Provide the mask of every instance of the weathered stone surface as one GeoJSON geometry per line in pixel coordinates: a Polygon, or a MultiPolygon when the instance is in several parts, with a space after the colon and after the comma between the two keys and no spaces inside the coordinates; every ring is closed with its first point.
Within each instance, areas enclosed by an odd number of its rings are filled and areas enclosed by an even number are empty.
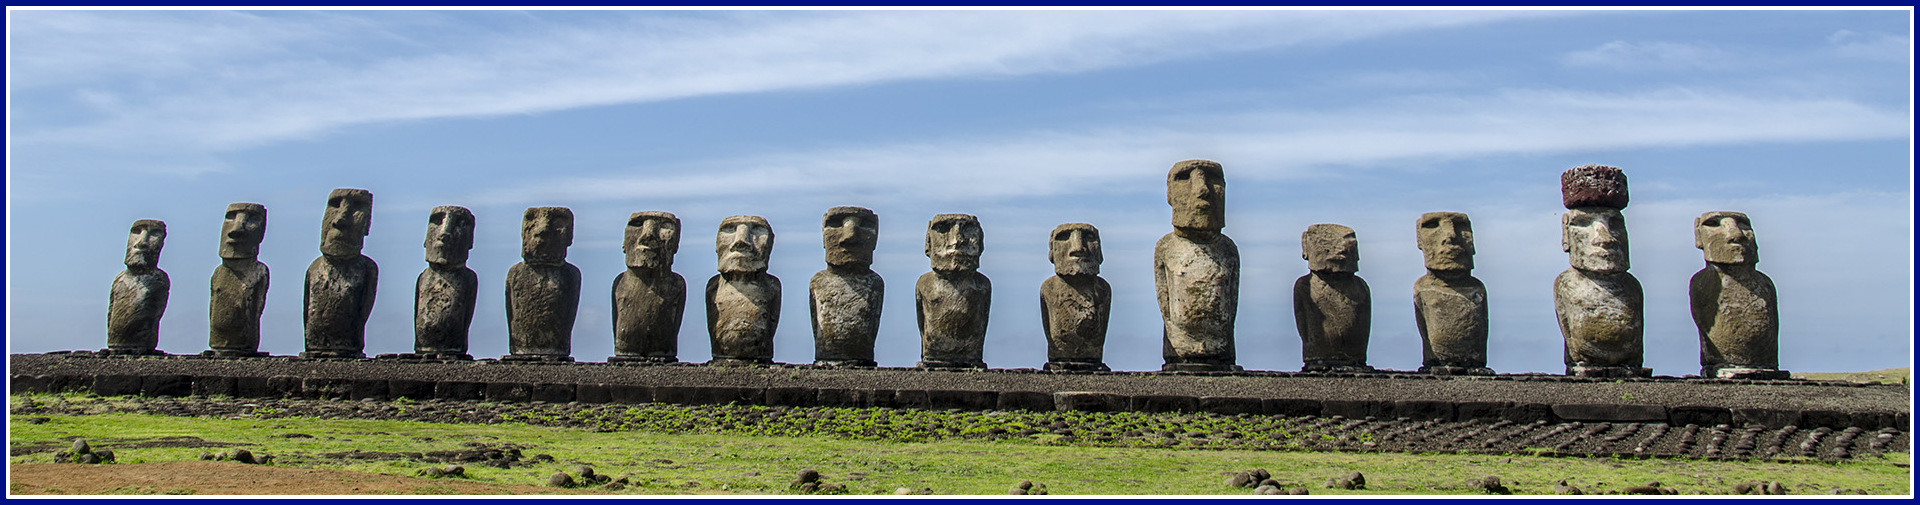
{"type": "Polygon", "coordinates": [[[1614,168],[1589,165],[1570,169],[1563,177],[1563,191],[1570,203],[1596,203],[1587,199],[1575,198],[1576,192],[1599,187],[1595,194],[1617,195],[1619,199],[1601,201],[1605,206],[1573,206],[1562,216],[1563,250],[1569,252],[1571,267],[1556,278],[1554,288],[1556,313],[1565,342],[1565,361],[1568,375],[1605,377],[1620,376],[1651,376],[1651,370],[1643,368],[1644,300],[1641,285],[1628,271],[1630,265],[1626,225],[1619,208],[1625,205],[1625,178],[1614,168]]]}
{"type": "Polygon", "coordinates": [[[843,206],[829,209],[823,217],[822,235],[826,261],[829,267],[816,273],[809,282],[809,305],[815,343],[815,361],[816,365],[867,367],[875,366],[874,347],[877,337],[884,295],[884,280],[870,268],[879,230],[877,215],[867,208],[843,206]]]}
{"type": "Polygon", "coordinates": [[[1778,352],[1779,321],[1776,289],[1770,278],[1754,268],[1758,261],[1757,243],[1748,216],[1740,212],[1715,211],[1705,213],[1695,220],[1695,245],[1704,251],[1706,266],[1692,277],[1690,284],[1691,311],[1700,336],[1702,376],[1728,378],[1786,378],[1788,374],[1779,369],[1778,352]]]}
{"type": "Polygon", "coordinates": [[[212,354],[220,356],[259,356],[260,319],[264,309],[270,282],[270,268],[257,260],[259,248],[266,230],[267,216],[265,206],[255,203],[232,203],[226,209],[221,231],[219,254],[222,263],[215,268],[210,281],[209,318],[209,346],[212,354]]]}
{"type": "Polygon", "coordinates": [[[1125,411],[1130,405],[1130,397],[1118,394],[1097,392],[1057,392],[1052,394],[1056,411],[1118,412],[1125,411]]]}
{"type": "Polygon", "coordinates": [[[571,332],[578,312],[581,277],[578,267],[564,261],[573,238],[574,219],[570,209],[563,207],[531,207],[524,212],[522,232],[524,261],[510,267],[506,280],[506,298],[510,353],[503,360],[571,361],[571,332]]]}
{"type": "Polygon", "coordinates": [[[300,356],[312,358],[364,358],[365,326],[374,305],[378,274],[377,263],[360,253],[370,227],[373,195],[367,189],[334,189],[329,195],[320,245],[322,256],[311,263],[306,273],[303,300],[303,323],[306,350],[300,356]]]}
{"type": "Polygon", "coordinates": [[[1055,228],[1050,237],[1049,260],[1053,263],[1056,275],[1045,280],[1040,287],[1042,320],[1048,346],[1047,370],[1085,370],[1106,371],[1110,368],[1104,364],[1104,347],[1111,309],[1112,289],[1107,281],[1098,276],[1103,254],[1098,230],[1093,225],[1082,223],[1067,223],[1055,228]]]}
{"type": "Polygon", "coordinates": [[[447,359],[469,359],[469,330],[475,308],[479,287],[476,273],[465,265],[474,239],[475,220],[470,210],[456,206],[441,206],[431,210],[424,245],[428,267],[417,277],[414,315],[415,353],[424,357],[447,359]]]}
{"type": "Polygon", "coordinates": [[[1564,207],[1571,209],[1582,207],[1604,207],[1618,210],[1626,207],[1629,201],[1627,179],[1620,168],[1593,164],[1573,168],[1563,172],[1561,179],[1564,207]]]}
{"type": "Polygon", "coordinates": [[[986,368],[983,358],[986,331],[989,320],[991,284],[988,278],[977,270],[984,247],[984,232],[975,216],[963,214],[939,214],[928,223],[925,250],[934,270],[921,276],[916,283],[916,318],[922,338],[922,356],[918,366],[922,368],[986,368]]]}
{"type": "Polygon", "coordinates": [[[781,285],[778,278],[766,272],[776,235],[766,220],[758,216],[733,216],[723,219],[716,237],[719,273],[709,279],[705,291],[709,333],[714,364],[731,365],[772,363],[773,341],[780,314],[781,285]]]}
{"type": "Polygon", "coordinates": [[[1155,288],[1163,319],[1163,371],[1238,371],[1234,342],[1234,323],[1237,313],[1240,261],[1237,245],[1220,231],[1225,225],[1225,184],[1222,165],[1206,160],[1188,160],[1177,163],[1170,169],[1167,180],[1167,199],[1172,208],[1174,232],[1162,237],[1155,245],[1155,288]]]}
{"type": "Polygon", "coordinates": [[[683,319],[686,300],[685,278],[671,269],[678,250],[681,233],[681,220],[671,213],[659,211],[644,211],[630,214],[623,243],[627,269],[617,276],[612,287],[614,342],[615,355],[608,362],[640,362],[677,363],[678,335],[683,319]]]}
{"type": "Polygon", "coordinates": [[[1666,407],[1654,405],[1605,404],[1561,404],[1550,407],[1555,418],[1567,421],[1639,422],[1666,422],[1668,418],[1666,407]]]}
{"type": "Polygon", "coordinates": [[[1294,309],[1296,325],[1303,342],[1304,371],[1370,371],[1366,358],[1370,329],[1371,307],[1370,292],[1365,280],[1356,275],[1359,259],[1357,238],[1351,228],[1335,224],[1314,224],[1302,233],[1303,258],[1309,262],[1310,273],[1299,278],[1294,285],[1294,309]]]}
{"type": "Polygon", "coordinates": [[[142,219],[134,222],[130,228],[124,261],[127,269],[115,277],[112,285],[107,322],[107,349],[108,353],[145,354],[156,353],[159,323],[165,310],[171,284],[166,273],[157,266],[166,235],[165,223],[158,220],[142,219]]]}
{"type": "Polygon", "coordinates": [[[1487,295],[1485,284],[1471,275],[1475,250],[1470,220],[1465,214],[1454,212],[1430,212],[1422,215],[1416,224],[1417,244],[1423,253],[1428,273],[1417,280],[1414,286],[1415,322],[1423,342],[1423,364],[1419,371],[1440,375],[1490,375],[1494,372],[1486,367],[1489,320],[1487,295]]]}

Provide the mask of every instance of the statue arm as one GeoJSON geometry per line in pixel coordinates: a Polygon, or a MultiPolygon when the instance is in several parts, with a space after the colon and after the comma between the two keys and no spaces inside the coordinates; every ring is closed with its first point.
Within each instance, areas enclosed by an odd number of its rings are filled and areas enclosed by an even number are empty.
{"type": "Polygon", "coordinates": [[[705,291],[704,303],[707,317],[707,331],[710,337],[717,338],[718,309],[715,303],[715,299],[716,291],[721,280],[720,275],[716,275],[709,280],[706,286],[705,291]]]}
{"type": "Polygon", "coordinates": [[[566,303],[562,304],[565,311],[561,319],[570,327],[577,317],[582,283],[582,277],[578,267],[571,264],[563,264],[566,268],[567,277],[569,289],[563,289],[562,295],[566,303]]]}
{"type": "Polygon", "coordinates": [[[368,268],[368,278],[364,289],[365,301],[360,308],[359,321],[363,328],[365,323],[369,320],[374,305],[377,292],[377,282],[379,277],[377,264],[370,260],[367,260],[368,268]]]}
{"type": "Polygon", "coordinates": [[[780,281],[776,276],[768,275],[770,282],[769,290],[771,293],[771,303],[768,310],[770,318],[769,319],[768,330],[769,334],[775,333],[780,319],[782,294],[782,289],[780,281]]]}
{"type": "Polygon", "coordinates": [[[1718,276],[1710,265],[1695,274],[1690,280],[1689,298],[1692,315],[1701,337],[1705,338],[1716,323],[1719,307],[1719,293],[1721,288],[1718,276]]]}
{"type": "Polygon", "coordinates": [[[1042,320],[1043,338],[1051,339],[1054,334],[1047,296],[1048,286],[1056,281],[1057,277],[1050,277],[1042,282],[1040,290],[1040,313],[1042,320]]]}
{"type": "Polygon", "coordinates": [[[1309,330],[1309,323],[1305,316],[1310,307],[1310,285],[1312,273],[1308,273],[1297,279],[1293,289],[1293,312],[1297,332],[1303,339],[1312,334],[1309,330]]]}

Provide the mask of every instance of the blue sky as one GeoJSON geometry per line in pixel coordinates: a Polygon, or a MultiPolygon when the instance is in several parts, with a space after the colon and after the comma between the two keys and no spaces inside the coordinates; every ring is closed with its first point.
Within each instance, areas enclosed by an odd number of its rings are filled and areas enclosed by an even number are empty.
{"type": "MultiPolygon", "coordinates": [[[[318,254],[320,215],[330,188],[367,188],[375,194],[375,216],[365,252],[383,271],[366,352],[410,352],[413,278],[425,267],[421,245],[430,208],[466,205],[479,223],[470,263],[482,285],[471,340],[476,357],[505,354],[504,273],[519,257],[519,216],[526,206],[570,206],[579,224],[569,259],[585,277],[573,355],[596,362],[612,354],[609,285],[623,267],[619,241],[627,214],[645,209],[675,212],[686,225],[676,268],[696,291],[716,271],[711,238],[723,216],[764,215],[778,234],[770,269],[786,286],[775,360],[812,362],[805,284],[823,265],[819,216],[836,204],[874,208],[883,228],[874,268],[889,282],[877,358],[883,366],[912,366],[919,354],[911,286],[930,267],[921,250],[926,221],[939,212],[977,214],[986,232],[982,270],[995,285],[986,361],[995,368],[1039,367],[1045,360],[1037,287],[1051,273],[1045,236],[1060,222],[1089,222],[1101,228],[1115,304],[1106,361],[1118,370],[1158,369],[1160,329],[1151,276],[1151,244],[1170,229],[1163,179],[1173,162],[1201,157],[1223,163],[1228,182],[1227,233],[1240,244],[1243,266],[1237,343],[1247,369],[1299,370],[1302,352],[1290,309],[1292,280],[1306,272],[1298,235],[1314,222],[1354,227],[1374,301],[1370,364],[1409,371],[1421,363],[1410,288],[1423,271],[1413,223],[1423,211],[1468,212],[1492,306],[1490,366],[1499,372],[1561,372],[1561,338],[1553,320],[1551,282],[1568,263],[1559,246],[1559,172],[1587,162],[1622,166],[1631,182],[1632,271],[1647,289],[1646,364],[1665,376],[1698,373],[1698,337],[1687,310],[1687,280],[1704,262],[1692,245],[1691,218],[1709,210],[1739,210],[1752,216],[1765,271],[1780,288],[1782,367],[1799,371],[1864,370],[1908,365],[1912,331],[1911,11],[1886,11],[330,11],[9,11],[8,342],[10,353],[103,348],[107,296],[132,220],[165,219],[170,233],[161,263],[174,285],[159,347],[178,354],[206,350],[208,289],[222,211],[229,202],[265,203],[270,219],[261,258],[273,271],[261,347],[277,355],[301,352],[300,293],[304,269],[318,254]]],[[[682,361],[709,359],[702,308],[691,306],[680,335],[682,361]]]]}

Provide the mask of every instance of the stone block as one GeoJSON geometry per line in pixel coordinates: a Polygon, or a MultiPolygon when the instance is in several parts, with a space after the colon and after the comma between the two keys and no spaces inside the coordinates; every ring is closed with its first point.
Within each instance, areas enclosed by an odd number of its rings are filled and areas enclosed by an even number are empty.
{"type": "Polygon", "coordinates": [[[777,387],[766,389],[765,405],[772,406],[807,407],[815,406],[818,401],[817,389],[801,387],[777,387]]]}
{"type": "Polygon", "coordinates": [[[579,402],[590,404],[602,404],[613,403],[611,392],[611,386],[604,384],[578,384],[575,388],[574,399],[579,402]]]}
{"type": "Polygon", "coordinates": [[[932,407],[929,392],[925,390],[895,390],[893,395],[892,408],[931,409],[932,407]]]}
{"type": "Polygon", "coordinates": [[[267,397],[278,398],[289,398],[301,396],[304,380],[296,376],[272,376],[267,379],[267,397]]]}
{"type": "Polygon", "coordinates": [[[817,388],[816,393],[816,406],[827,407],[857,408],[867,406],[866,397],[871,395],[871,390],[865,390],[838,388],[817,388]]]}
{"type": "Polygon", "coordinates": [[[1295,417],[1309,417],[1322,415],[1323,409],[1323,404],[1320,400],[1306,399],[1291,399],[1282,398],[1278,399],[1262,399],[1263,411],[1268,415],[1295,417]]]}
{"type": "Polygon", "coordinates": [[[68,374],[54,374],[50,376],[48,388],[50,392],[79,392],[92,391],[93,387],[94,377],[90,375],[68,374]]]}
{"type": "Polygon", "coordinates": [[[1258,415],[1264,412],[1263,402],[1260,398],[1242,397],[1231,397],[1209,396],[1198,398],[1198,410],[1223,415],[1236,415],[1241,414],[1258,415]]]}
{"type": "Polygon", "coordinates": [[[1776,429],[1791,425],[1799,426],[1801,422],[1801,412],[1796,410],[1767,409],[1763,408],[1736,408],[1731,410],[1731,424],[1739,426],[1752,425],[1762,426],[1771,429],[1776,429]]]}
{"type": "Polygon", "coordinates": [[[1191,396],[1167,395],[1136,395],[1129,398],[1129,410],[1141,412],[1193,412],[1199,409],[1199,399],[1191,396]]]}
{"type": "Polygon", "coordinates": [[[1361,419],[1369,416],[1384,417],[1391,409],[1392,402],[1382,402],[1367,400],[1328,400],[1322,402],[1322,416],[1339,416],[1351,419],[1361,419]]]}
{"type": "Polygon", "coordinates": [[[192,385],[192,392],[194,396],[208,397],[215,396],[236,396],[236,378],[219,376],[201,376],[194,378],[192,385]]]}
{"type": "Polygon", "coordinates": [[[140,393],[144,377],[137,375],[97,375],[92,382],[93,393],[102,396],[114,396],[135,395],[140,393]]]}
{"type": "Polygon", "coordinates": [[[481,400],[486,398],[487,384],[478,382],[452,381],[441,381],[435,383],[433,397],[437,399],[458,401],[481,400]]]}
{"type": "Polygon", "coordinates": [[[301,380],[301,395],[307,398],[324,399],[342,399],[349,398],[352,392],[352,379],[322,378],[306,378],[301,380]]]}
{"type": "Polygon", "coordinates": [[[1538,421],[1545,421],[1552,422],[1556,421],[1552,407],[1546,404],[1532,403],[1511,404],[1501,412],[1500,418],[1515,423],[1530,423],[1538,421]]]}
{"type": "Polygon", "coordinates": [[[1392,410],[1391,415],[1395,417],[1404,417],[1417,420],[1452,420],[1455,415],[1455,403],[1443,401],[1413,400],[1400,400],[1392,402],[1392,410]]]}
{"type": "Polygon", "coordinates": [[[395,399],[405,398],[409,400],[425,400],[435,398],[436,383],[429,381],[395,379],[387,381],[388,394],[390,398],[395,399]]]}
{"type": "Polygon", "coordinates": [[[613,403],[622,404],[636,404],[651,403],[655,401],[655,388],[651,386],[626,384],[613,384],[608,386],[609,397],[613,403]]]}
{"type": "Polygon", "coordinates": [[[547,383],[535,384],[531,390],[530,400],[552,403],[565,403],[574,401],[577,386],[573,384],[547,383]]]}
{"type": "Polygon", "coordinates": [[[1507,409],[1512,406],[1512,402],[1459,402],[1454,405],[1454,421],[1466,421],[1476,419],[1499,419],[1507,409]]]}
{"type": "Polygon", "coordinates": [[[1731,409],[1718,407],[1698,406],[1677,406],[1669,409],[1669,424],[1676,426],[1682,426],[1690,424],[1704,426],[1715,426],[1723,424],[1733,425],[1733,413],[1731,409]]]}
{"type": "Polygon", "coordinates": [[[975,410],[989,410],[996,407],[997,392],[991,391],[927,390],[929,407],[936,410],[952,409],[975,410]]]}
{"type": "Polygon", "coordinates": [[[531,400],[532,396],[533,385],[528,383],[510,382],[496,382],[485,384],[485,399],[489,401],[504,402],[527,402],[531,400]]]}
{"type": "Polygon", "coordinates": [[[1842,430],[1850,425],[1851,421],[1849,413],[1827,410],[1806,410],[1801,413],[1802,417],[1800,427],[1810,429],[1825,427],[1837,430],[1842,430]]]}
{"type": "Polygon", "coordinates": [[[261,398],[270,396],[268,385],[269,378],[265,377],[242,376],[234,378],[234,396],[242,398],[261,398]]]}
{"type": "Polygon", "coordinates": [[[1052,393],[1025,391],[1008,391],[997,394],[995,408],[999,410],[1053,411],[1055,407],[1052,393]]]}
{"type": "Polygon", "coordinates": [[[42,393],[49,392],[50,377],[42,375],[31,375],[17,374],[10,376],[10,390],[13,394],[28,393],[42,393]]]}
{"type": "Polygon", "coordinates": [[[388,380],[376,379],[353,379],[351,385],[350,398],[357,401],[365,399],[384,400],[389,398],[388,380]]]}
{"type": "Polygon", "coordinates": [[[1668,411],[1664,406],[1652,405],[1610,404],[1559,404],[1551,406],[1553,415],[1562,420],[1587,422],[1591,421],[1604,422],[1668,422],[1668,411]]]}
{"type": "Polygon", "coordinates": [[[141,389],[141,394],[149,397],[172,396],[177,397],[192,396],[192,377],[187,375],[175,375],[163,374],[161,375],[148,375],[143,377],[141,389]]]}
{"type": "Polygon", "coordinates": [[[1110,393],[1088,392],[1057,392],[1052,395],[1056,411],[1118,412],[1126,410],[1129,406],[1129,397],[1122,395],[1110,393]]]}
{"type": "Polygon", "coordinates": [[[1851,426],[1859,427],[1868,430],[1875,430],[1888,427],[1903,428],[1906,426],[1895,424],[1894,412],[1856,412],[1849,415],[1851,426]]]}

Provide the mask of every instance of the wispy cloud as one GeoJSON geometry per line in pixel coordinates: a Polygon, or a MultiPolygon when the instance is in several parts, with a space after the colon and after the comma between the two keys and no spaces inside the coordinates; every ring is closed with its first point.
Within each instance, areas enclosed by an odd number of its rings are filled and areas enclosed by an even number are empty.
{"type": "Polygon", "coordinates": [[[1881,33],[1861,33],[1848,30],[1839,30],[1827,38],[1836,53],[1844,57],[1893,62],[1911,62],[1911,51],[1912,43],[1909,37],[1892,35],[1881,33]]]}
{"type": "Polygon", "coordinates": [[[1666,42],[1632,42],[1615,40],[1591,49],[1569,53],[1561,57],[1564,64],[1579,67],[1598,67],[1619,70],[1689,70],[1726,68],[1737,64],[1736,55],[1729,51],[1707,45],[1666,42]]]}
{"type": "Polygon", "coordinates": [[[1472,25],[1539,13],[1448,12],[1201,12],[908,12],[736,13],[699,16],[645,17],[613,12],[592,23],[547,24],[514,19],[487,30],[421,30],[431,19],[378,20],[339,14],[287,16],[238,13],[69,13],[15,12],[16,93],[45,93],[84,104],[98,113],[97,121],[16,124],[16,141],[119,146],[123,148],[226,150],[315,135],[346,126],[375,122],[535,113],[589,106],[664,100],[707,95],[864,84],[917,79],[987,77],[1078,72],[1231,51],[1306,44],[1328,44],[1409,31],[1472,25]],[[361,48],[372,43],[398,55],[369,58],[361,48]]]}
{"type": "Polygon", "coordinates": [[[549,179],[530,187],[521,184],[477,197],[481,201],[508,203],[557,198],[579,201],[626,198],[683,199],[722,195],[867,194],[916,200],[1000,198],[1135,190],[1154,181],[1111,176],[1118,173],[1147,174],[1153,179],[1175,160],[1204,156],[1224,162],[1235,179],[1269,180],[1314,177],[1335,170],[1492,155],[1597,151],[1654,147],[1893,138],[1910,135],[1910,118],[1902,111],[1882,110],[1845,100],[1744,96],[1705,90],[1674,89],[1629,95],[1547,90],[1516,90],[1469,96],[1408,96],[1334,110],[1271,110],[1228,116],[1170,118],[1150,122],[1159,127],[1066,133],[1022,132],[1006,136],[714,160],[697,170],[672,170],[685,175],[664,176],[669,167],[630,166],[618,175],[549,179]]]}

